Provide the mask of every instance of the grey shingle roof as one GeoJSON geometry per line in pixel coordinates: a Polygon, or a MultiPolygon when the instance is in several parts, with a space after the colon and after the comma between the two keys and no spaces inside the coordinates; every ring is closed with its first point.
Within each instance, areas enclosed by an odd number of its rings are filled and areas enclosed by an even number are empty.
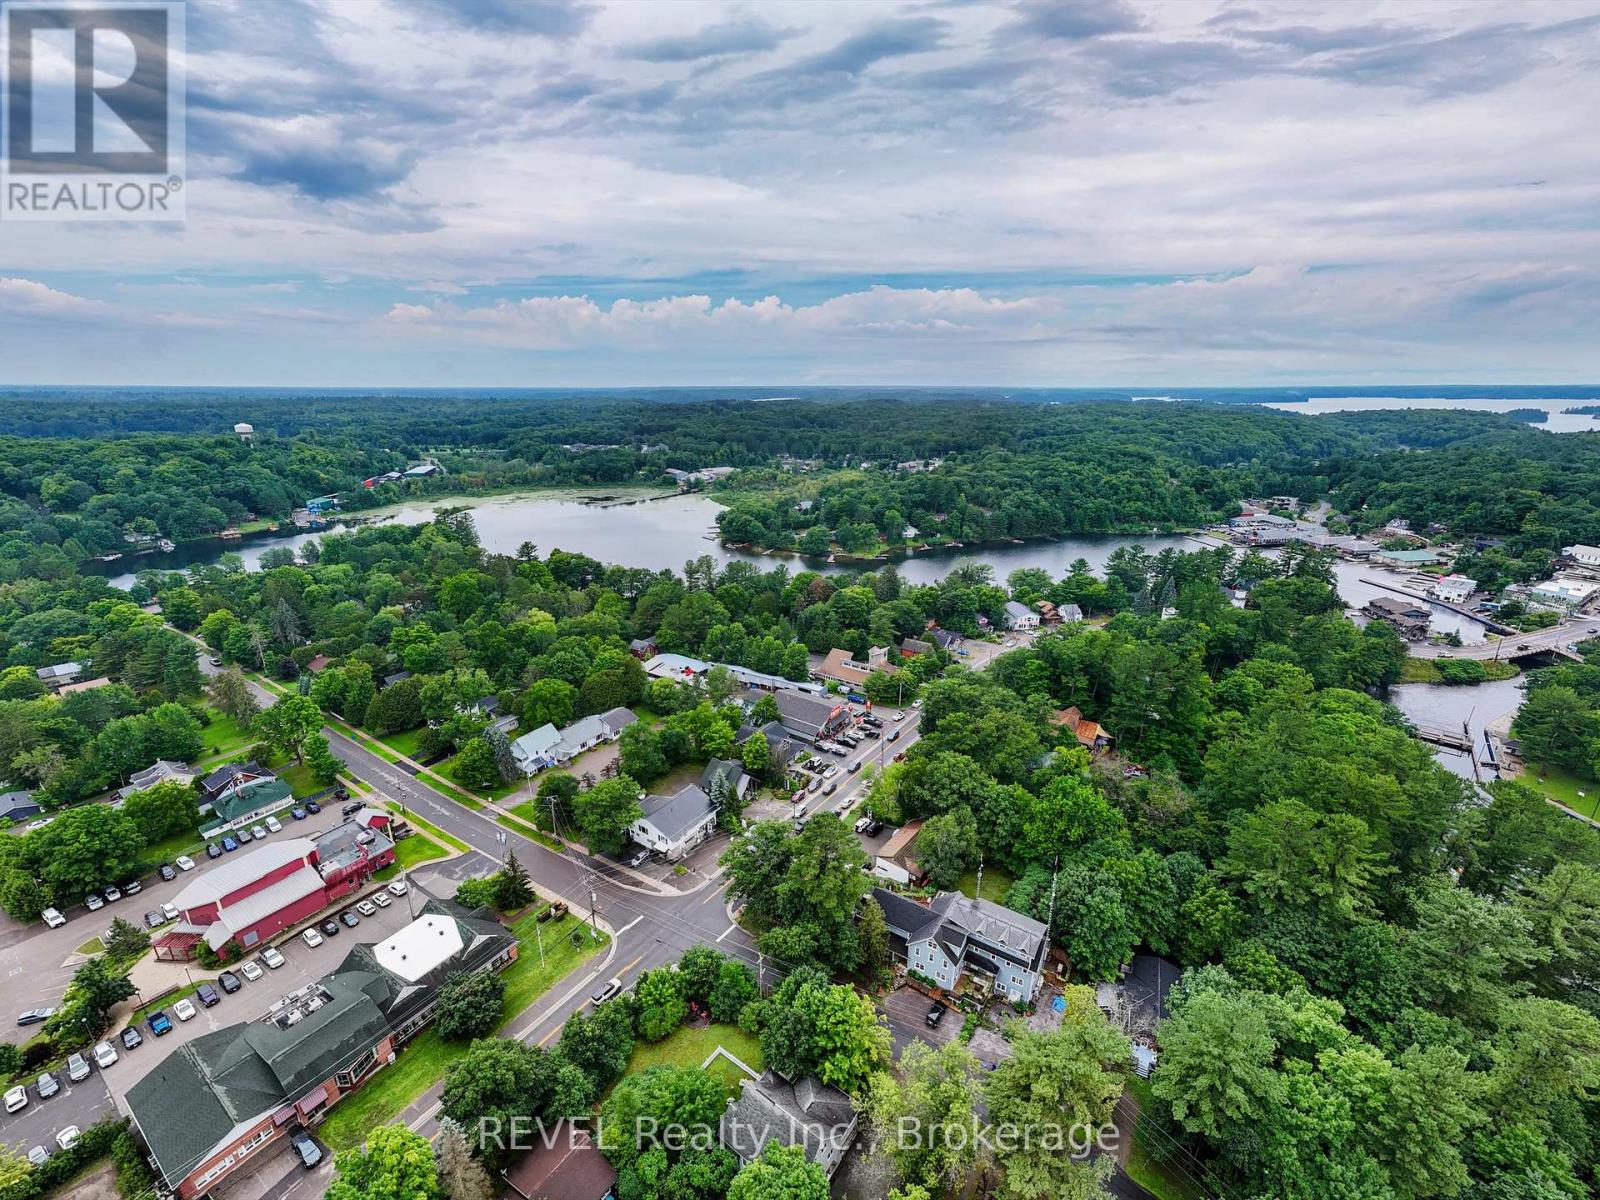
{"type": "Polygon", "coordinates": [[[705,819],[712,809],[709,797],[698,785],[690,784],[670,796],[650,795],[641,804],[644,815],[664,836],[673,841],[678,841],[705,819]]]}
{"type": "Polygon", "coordinates": [[[722,1143],[745,1160],[756,1157],[769,1141],[785,1146],[802,1146],[808,1161],[814,1162],[828,1152],[842,1149],[854,1120],[854,1109],[848,1095],[813,1078],[803,1078],[792,1085],[769,1070],[757,1079],[741,1081],[740,1095],[731,1102],[722,1117],[719,1131],[722,1143]]]}

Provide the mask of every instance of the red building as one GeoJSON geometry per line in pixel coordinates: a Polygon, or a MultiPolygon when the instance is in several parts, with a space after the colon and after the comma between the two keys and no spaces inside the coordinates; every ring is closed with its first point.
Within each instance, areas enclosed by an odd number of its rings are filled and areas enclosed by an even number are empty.
{"type": "Polygon", "coordinates": [[[246,952],[313,916],[330,904],[358,890],[373,873],[394,862],[394,846],[386,831],[387,816],[365,812],[315,838],[292,837],[213,864],[183,889],[173,901],[180,914],[178,923],[154,943],[157,958],[174,960],[192,957],[201,939],[216,952],[231,940],[246,952]]]}

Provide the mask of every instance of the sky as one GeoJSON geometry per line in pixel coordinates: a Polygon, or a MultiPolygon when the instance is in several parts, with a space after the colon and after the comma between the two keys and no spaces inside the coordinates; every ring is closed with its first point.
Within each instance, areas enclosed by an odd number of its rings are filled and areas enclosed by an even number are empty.
{"type": "Polygon", "coordinates": [[[1600,1],[1048,0],[1038,3],[608,3],[598,0],[195,0],[187,7],[188,159],[185,223],[0,224],[0,383],[512,387],[791,383],[1136,386],[1600,382],[1600,1]]]}

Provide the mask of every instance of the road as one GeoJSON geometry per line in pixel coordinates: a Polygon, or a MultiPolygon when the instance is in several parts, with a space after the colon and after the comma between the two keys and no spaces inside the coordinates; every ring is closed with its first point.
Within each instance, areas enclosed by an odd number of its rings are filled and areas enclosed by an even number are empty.
{"type": "Polygon", "coordinates": [[[1489,660],[1544,650],[1564,650],[1569,645],[1600,634],[1600,618],[1588,617],[1564,622],[1553,628],[1526,633],[1508,635],[1502,639],[1492,638],[1483,642],[1454,647],[1425,643],[1413,644],[1408,652],[1419,658],[1446,658],[1489,660]]]}

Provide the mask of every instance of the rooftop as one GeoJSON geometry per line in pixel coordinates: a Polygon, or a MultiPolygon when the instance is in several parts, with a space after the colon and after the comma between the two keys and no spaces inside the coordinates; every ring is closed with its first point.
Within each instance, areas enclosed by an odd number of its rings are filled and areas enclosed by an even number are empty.
{"type": "Polygon", "coordinates": [[[699,785],[690,783],[671,796],[649,795],[641,804],[644,815],[664,836],[675,841],[695,828],[712,809],[709,797],[699,785]]]}
{"type": "Polygon", "coordinates": [[[457,921],[441,913],[420,917],[384,941],[374,945],[373,954],[380,965],[408,983],[413,983],[460,953],[466,945],[457,921]]]}
{"type": "Polygon", "coordinates": [[[306,860],[316,847],[308,838],[295,837],[263,845],[242,854],[226,856],[190,882],[178,893],[173,902],[181,911],[222,900],[225,896],[261,879],[265,875],[289,863],[306,860]]]}

